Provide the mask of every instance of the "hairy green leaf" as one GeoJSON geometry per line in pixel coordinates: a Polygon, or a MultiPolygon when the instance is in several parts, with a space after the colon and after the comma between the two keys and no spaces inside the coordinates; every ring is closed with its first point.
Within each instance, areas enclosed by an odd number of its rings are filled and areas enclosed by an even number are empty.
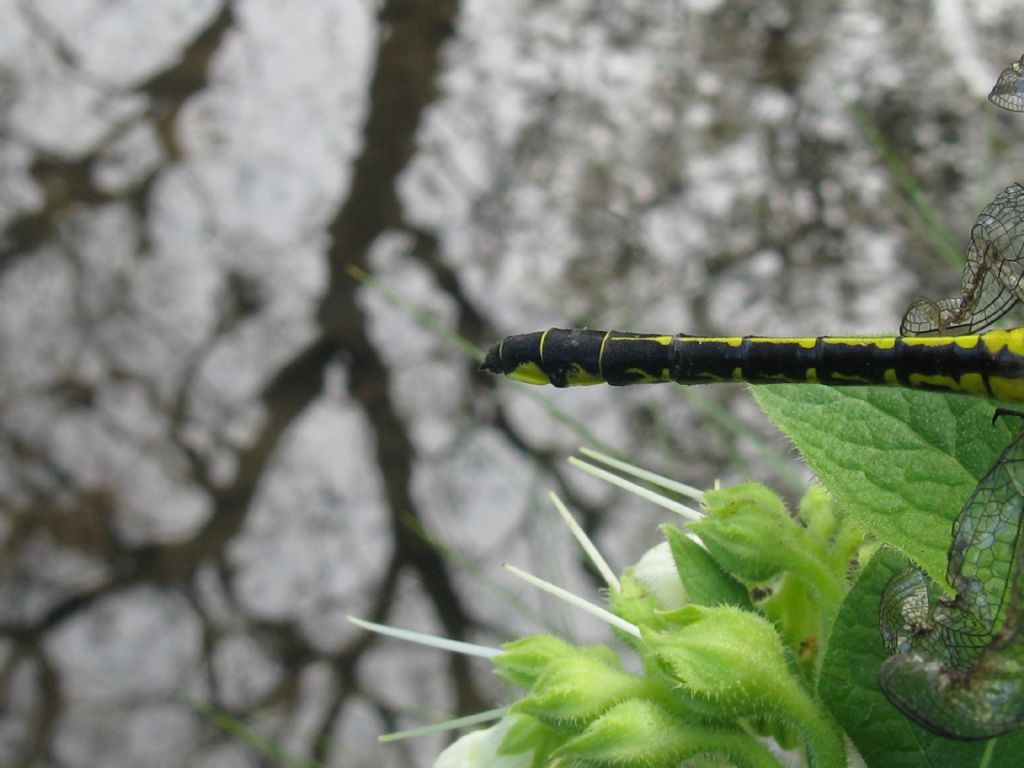
{"type": "Polygon", "coordinates": [[[754,395],[767,415],[786,433],[835,499],[839,507],[884,542],[904,552],[940,584],[944,584],[952,522],[977,483],[997,459],[1012,437],[1010,426],[1000,421],[992,425],[993,403],[979,398],[873,387],[836,389],[802,384],[754,387],[754,395]]]}

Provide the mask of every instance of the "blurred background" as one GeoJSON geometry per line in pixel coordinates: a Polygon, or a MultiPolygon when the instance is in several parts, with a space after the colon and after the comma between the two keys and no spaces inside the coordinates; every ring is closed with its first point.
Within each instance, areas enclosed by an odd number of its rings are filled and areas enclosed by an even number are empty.
{"type": "Polygon", "coordinates": [[[1024,51],[1024,17],[1010,0],[889,3],[883,0],[290,0],[286,2],[9,0],[0,4],[0,764],[14,766],[429,766],[445,735],[380,746],[376,736],[508,702],[486,665],[366,635],[345,620],[346,613],[492,646],[526,632],[555,631],[579,640],[605,637],[601,627],[529,592],[500,569],[506,560],[592,597],[598,590],[544,496],[552,489],[564,497],[617,569],[632,563],[656,540],[664,514],[581,475],[564,461],[581,444],[599,445],[693,486],[758,479],[793,498],[811,478],[741,387],[536,390],[480,374],[458,338],[482,348],[508,333],[568,325],[701,334],[893,333],[913,296],[954,296],[969,229],[980,208],[1017,176],[1024,120],[985,103],[998,72],[1024,51]]]}

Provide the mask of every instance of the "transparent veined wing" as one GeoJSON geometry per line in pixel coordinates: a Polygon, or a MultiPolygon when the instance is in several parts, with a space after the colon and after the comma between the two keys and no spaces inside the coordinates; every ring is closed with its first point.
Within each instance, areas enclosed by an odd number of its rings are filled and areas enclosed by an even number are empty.
{"type": "Polygon", "coordinates": [[[946,579],[956,591],[955,598],[935,597],[939,590],[924,575],[913,569],[895,575],[885,589],[880,605],[879,621],[885,647],[894,655],[880,667],[879,682],[888,699],[912,719],[932,731],[955,739],[977,739],[994,737],[1024,725],[1024,534],[1021,523],[1024,509],[1024,431],[1014,439],[969,497],[954,525],[946,579]]]}
{"type": "MultiPolygon", "coordinates": [[[[955,335],[974,333],[987,327],[1004,315],[1024,296],[1022,258],[1024,225],[1022,221],[1024,189],[1018,184],[1013,184],[998,195],[981,213],[972,229],[960,297],[939,300],[918,297],[909,307],[901,324],[900,335],[950,334],[955,335]]],[[[1024,55],[1002,71],[988,97],[992,103],[1006,110],[1024,112],[1024,55]]]]}
{"type": "Polygon", "coordinates": [[[988,98],[992,103],[1006,110],[1017,112],[1024,111],[1024,55],[1018,61],[1013,63],[1002,71],[988,98]]]}
{"type": "Polygon", "coordinates": [[[927,298],[915,299],[904,316],[900,330],[901,335],[958,335],[975,333],[987,327],[1007,313],[1024,295],[1024,187],[1015,182],[998,194],[980,213],[972,229],[962,281],[961,294],[957,297],[935,301],[927,298]]]}

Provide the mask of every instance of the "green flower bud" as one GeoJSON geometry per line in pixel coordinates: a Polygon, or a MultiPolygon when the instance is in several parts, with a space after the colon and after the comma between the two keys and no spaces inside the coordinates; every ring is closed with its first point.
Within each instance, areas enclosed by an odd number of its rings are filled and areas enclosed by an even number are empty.
{"type": "Polygon", "coordinates": [[[755,583],[767,581],[784,573],[789,573],[805,582],[814,593],[820,608],[832,617],[845,593],[846,585],[841,573],[836,573],[830,562],[827,542],[818,540],[789,515],[782,501],[773,493],[760,484],[749,483],[707,492],[704,499],[709,513],[705,519],[690,524],[690,528],[698,534],[713,557],[728,571],[740,579],[755,583]]]}
{"type": "Polygon", "coordinates": [[[667,616],[676,626],[671,632],[645,634],[645,640],[655,656],[671,677],[691,693],[720,708],[724,716],[748,716],[773,711],[779,691],[795,685],[787,666],[781,642],[774,628],[768,621],[754,613],[729,607],[709,608],[689,605],[667,616]]]}
{"type": "Polygon", "coordinates": [[[710,553],[726,570],[742,579],[753,582],[767,581],[802,560],[802,555],[794,560],[793,553],[803,553],[809,546],[805,529],[793,520],[779,497],[760,484],[749,483],[706,492],[704,501],[708,516],[702,520],[691,523],[689,528],[699,535],[710,553]]]}
{"type": "Polygon", "coordinates": [[[682,720],[670,711],[650,701],[632,700],[619,703],[593,723],[580,735],[570,740],[554,752],[555,756],[567,758],[584,765],[648,768],[674,768],[689,758],[703,754],[724,756],[737,765],[759,768],[778,768],[779,763],[764,746],[740,731],[733,729],[717,729],[682,720]]]}
{"type": "Polygon", "coordinates": [[[620,702],[637,697],[670,699],[667,689],[650,679],[627,673],[591,657],[578,655],[553,664],[536,683],[527,695],[512,707],[513,712],[528,715],[554,727],[577,732],[620,702]]]}
{"type": "Polygon", "coordinates": [[[610,667],[618,668],[621,663],[618,656],[607,646],[599,645],[579,647],[551,635],[535,635],[509,642],[503,645],[504,652],[493,660],[495,673],[503,679],[519,687],[529,689],[552,666],[581,655],[595,659],[610,667]]]}
{"type": "Polygon", "coordinates": [[[796,729],[807,743],[812,765],[845,765],[845,753],[841,732],[791,674],[787,665],[781,640],[770,622],[754,613],[730,607],[709,608],[689,605],[667,616],[678,626],[672,632],[645,633],[644,640],[666,673],[692,695],[705,701],[709,709],[718,708],[721,717],[761,716],[796,729]]]}

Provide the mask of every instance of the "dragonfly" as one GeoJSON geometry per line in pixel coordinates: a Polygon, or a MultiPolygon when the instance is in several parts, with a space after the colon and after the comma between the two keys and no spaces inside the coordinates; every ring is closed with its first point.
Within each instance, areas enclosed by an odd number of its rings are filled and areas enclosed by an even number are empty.
{"type": "MultiPolygon", "coordinates": [[[[760,383],[808,382],[831,386],[884,385],[985,396],[1005,403],[1024,404],[1024,328],[986,330],[1024,299],[1024,185],[1013,183],[982,209],[971,230],[959,296],[940,300],[918,298],[911,303],[900,324],[899,337],[775,337],[753,336],[710,337],[558,328],[507,337],[489,349],[480,369],[527,383],[560,387],[606,383],[613,385],[666,382],[697,384],[725,381],[760,383]]],[[[1024,428],[973,490],[954,523],[946,576],[957,597],[934,597],[940,590],[920,571],[912,568],[890,579],[880,602],[879,626],[890,657],[879,669],[879,683],[886,696],[911,719],[934,732],[955,739],[987,739],[1024,726],[1024,428]]],[[[1002,71],[988,98],[995,105],[1014,112],[1024,112],[1024,58],[1002,71]]]]}
{"type": "Polygon", "coordinates": [[[891,655],[880,668],[878,681],[888,699],[914,721],[943,736],[962,740],[985,739],[999,736],[1024,725],[1024,531],[1021,524],[1024,511],[1024,431],[1020,431],[975,488],[955,520],[948,556],[947,579],[957,596],[931,599],[938,590],[917,568],[895,574],[883,592],[878,620],[885,646],[891,655]]]}

